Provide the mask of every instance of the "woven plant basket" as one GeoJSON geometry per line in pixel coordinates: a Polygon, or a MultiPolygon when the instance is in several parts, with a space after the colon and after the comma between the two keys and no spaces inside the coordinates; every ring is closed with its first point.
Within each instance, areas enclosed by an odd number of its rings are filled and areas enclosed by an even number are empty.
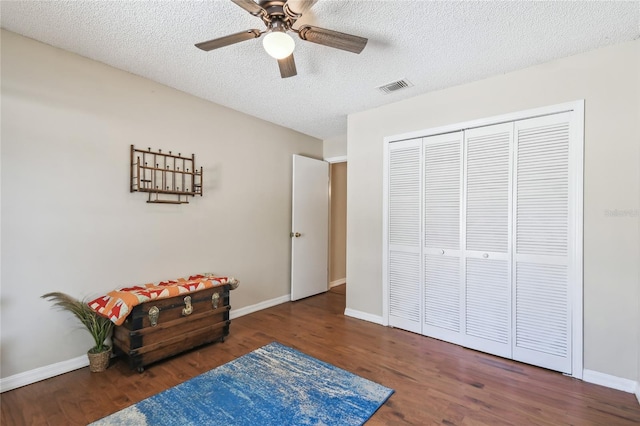
{"type": "Polygon", "coordinates": [[[102,372],[106,370],[109,364],[110,359],[111,355],[111,347],[104,351],[99,353],[95,353],[87,352],[87,354],[89,361],[90,372],[102,372]]]}

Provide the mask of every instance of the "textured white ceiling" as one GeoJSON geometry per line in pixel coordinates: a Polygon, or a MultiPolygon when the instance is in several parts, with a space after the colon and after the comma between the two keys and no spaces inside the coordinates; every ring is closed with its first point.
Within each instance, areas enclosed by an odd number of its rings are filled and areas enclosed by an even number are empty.
{"type": "Polygon", "coordinates": [[[205,53],[194,47],[195,43],[253,28],[264,29],[262,22],[228,0],[200,1],[3,1],[0,5],[1,24],[3,28],[133,73],[208,100],[321,139],[346,134],[347,115],[424,93],[500,74],[607,45],[635,39],[640,36],[640,2],[548,2],[508,1],[504,2],[360,1],[320,0],[295,26],[305,23],[369,38],[369,43],[360,55],[306,42],[295,36],[296,48],[294,55],[299,75],[286,79],[280,79],[277,62],[265,53],[259,38],[205,53]],[[402,78],[408,79],[414,86],[385,96],[376,87],[402,78]]]}

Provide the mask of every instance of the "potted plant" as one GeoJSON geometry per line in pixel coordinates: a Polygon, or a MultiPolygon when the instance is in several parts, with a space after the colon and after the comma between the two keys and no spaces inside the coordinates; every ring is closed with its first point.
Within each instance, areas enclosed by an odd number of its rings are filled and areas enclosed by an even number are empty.
{"type": "Polygon", "coordinates": [[[45,294],[41,297],[54,303],[54,306],[72,313],[86,328],[94,339],[95,346],[87,352],[90,365],[90,371],[95,372],[99,372],[103,371],[107,368],[111,354],[111,347],[104,342],[111,335],[113,328],[113,323],[107,318],[102,316],[89,307],[85,301],[81,301],[61,292],[53,292],[45,294]]]}

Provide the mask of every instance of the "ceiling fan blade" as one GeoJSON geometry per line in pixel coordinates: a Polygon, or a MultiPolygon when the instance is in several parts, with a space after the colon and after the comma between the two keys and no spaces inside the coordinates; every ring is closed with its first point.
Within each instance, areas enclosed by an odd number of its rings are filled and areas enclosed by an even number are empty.
{"type": "Polygon", "coordinates": [[[198,48],[205,51],[209,51],[223,47],[240,42],[248,40],[255,38],[260,37],[261,33],[258,29],[254,29],[249,30],[222,37],[199,43],[194,45],[198,48]]]}
{"type": "Polygon", "coordinates": [[[247,11],[251,14],[255,16],[263,16],[267,14],[266,10],[254,1],[252,0],[230,0],[234,3],[247,11]]]}
{"type": "Polygon", "coordinates": [[[283,59],[279,59],[278,62],[280,73],[282,78],[286,78],[291,77],[297,75],[297,72],[293,54],[283,59]]]}
{"type": "Polygon", "coordinates": [[[363,50],[367,43],[368,39],[361,37],[308,25],[304,25],[297,31],[301,39],[315,43],[359,54],[363,50]]]}
{"type": "Polygon", "coordinates": [[[317,2],[319,0],[288,0],[285,4],[284,9],[287,14],[293,18],[298,18],[309,11],[317,2]]]}

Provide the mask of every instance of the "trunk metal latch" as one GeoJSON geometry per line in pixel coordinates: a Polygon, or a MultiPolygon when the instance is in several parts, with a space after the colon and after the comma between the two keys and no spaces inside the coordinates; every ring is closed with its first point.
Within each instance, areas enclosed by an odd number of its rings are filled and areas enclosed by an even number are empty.
{"type": "Polygon", "coordinates": [[[149,309],[148,314],[151,326],[153,327],[157,326],[160,311],[158,307],[154,306],[149,309]]]}
{"type": "Polygon", "coordinates": [[[184,298],[185,308],[182,309],[182,315],[185,316],[186,316],[190,315],[193,311],[193,307],[191,301],[191,296],[187,296],[184,298]]]}
{"type": "Polygon", "coordinates": [[[217,309],[218,307],[220,296],[217,292],[212,295],[212,305],[213,309],[217,309]]]}

